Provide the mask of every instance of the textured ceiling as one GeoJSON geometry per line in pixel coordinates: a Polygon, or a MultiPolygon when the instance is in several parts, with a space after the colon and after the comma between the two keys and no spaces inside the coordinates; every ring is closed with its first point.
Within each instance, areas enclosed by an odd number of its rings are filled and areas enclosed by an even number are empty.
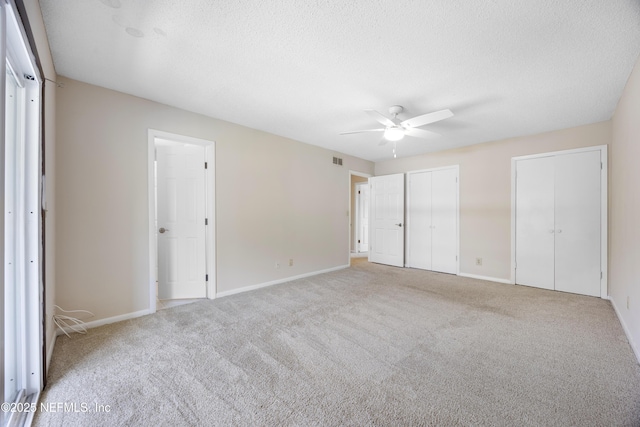
{"type": "Polygon", "coordinates": [[[392,158],[392,144],[380,146],[380,132],[339,136],[340,132],[381,127],[362,110],[375,109],[387,115],[388,106],[399,104],[406,108],[400,119],[449,108],[456,116],[423,128],[442,134],[439,138],[426,140],[407,137],[397,144],[399,157],[609,120],[640,51],[640,1],[636,0],[430,0],[181,0],[40,0],[57,74],[374,161],[392,158]]]}

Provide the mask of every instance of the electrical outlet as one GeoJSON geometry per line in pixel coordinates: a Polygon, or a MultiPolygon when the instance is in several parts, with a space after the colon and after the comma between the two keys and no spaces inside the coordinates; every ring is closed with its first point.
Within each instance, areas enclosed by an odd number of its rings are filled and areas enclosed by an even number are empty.
{"type": "Polygon", "coordinates": [[[482,266],[482,258],[476,258],[476,266],[482,266]]]}
{"type": "Polygon", "coordinates": [[[275,264],[275,269],[279,269],[280,267],[280,265],[277,261],[275,264]]]}
{"type": "Polygon", "coordinates": [[[289,259],[289,266],[293,266],[293,259],[289,259]]]}

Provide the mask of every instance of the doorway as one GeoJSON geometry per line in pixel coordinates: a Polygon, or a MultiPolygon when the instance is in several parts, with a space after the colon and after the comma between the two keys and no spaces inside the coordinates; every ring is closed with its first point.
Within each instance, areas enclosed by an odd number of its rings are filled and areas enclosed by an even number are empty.
{"type": "Polygon", "coordinates": [[[368,253],[369,243],[369,186],[368,182],[362,182],[355,185],[355,238],[354,245],[356,254],[364,254],[368,253]]]}
{"type": "Polygon", "coordinates": [[[151,312],[203,298],[213,299],[216,293],[215,278],[215,146],[214,142],[149,129],[148,151],[149,173],[148,183],[149,197],[149,303],[151,312]]]}
{"type": "MultiPolygon", "coordinates": [[[[358,203],[363,201],[358,201],[358,191],[357,186],[368,186],[368,179],[372,175],[350,170],[349,173],[349,199],[348,203],[349,239],[349,254],[349,265],[351,265],[351,258],[358,257],[366,257],[368,252],[362,245],[363,238],[358,236],[358,230],[360,226],[358,223],[358,217],[359,213],[358,203]],[[361,240],[360,247],[357,240],[361,240]]],[[[368,226],[366,239],[368,240],[368,226]]]]}

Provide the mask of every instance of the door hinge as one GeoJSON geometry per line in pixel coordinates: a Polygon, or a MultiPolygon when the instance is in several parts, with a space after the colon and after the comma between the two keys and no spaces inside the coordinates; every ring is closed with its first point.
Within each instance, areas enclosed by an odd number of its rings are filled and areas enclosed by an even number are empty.
{"type": "Polygon", "coordinates": [[[206,274],[205,277],[205,281],[208,281],[208,274],[206,274]]]}
{"type": "Polygon", "coordinates": [[[603,273],[602,271],[600,277],[602,281],[603,278],[603,273]]]}
{"type": "Polygon", "coordinates": [[[208,225],[208,218],[205,218],[205,225],[208,225]]]}
{"type": "Polygon", "coordinates": [[[204,164],[204,168],[207,169],[208,169],[208,164],[206,161],[204,164]]]}
{"type": "Polygon", "coordinates": [[[603,168],[603,162],[601,162],[601,171],[603,168]]]}
{"type": "Polygon", "coordinates": [[[362,191],[358,190],[358,194],[361,194],[361,192],[362,191]]]}
{"type": "Polygon", "coordinates": [[[358,243],[361,243],[360,239],[358,239],[358,243]]]}

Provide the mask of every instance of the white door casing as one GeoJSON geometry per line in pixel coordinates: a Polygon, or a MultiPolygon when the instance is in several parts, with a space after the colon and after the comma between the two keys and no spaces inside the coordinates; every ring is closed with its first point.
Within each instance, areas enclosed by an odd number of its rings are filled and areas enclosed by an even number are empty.
{"type": "Polygon", "coordinates": [[[158,258],[158,299],[203,298],[207,296],[206,281],[206,255],[205,232],[206,197],[205,192],[205,146],[178,143],[156,144],[157,162],[157,196],[158,258]]]}
{"type": "Polygon", "coordinates": [[[370,242],[369,261],[384,264],[401,267],[404,263],[404,174],[389,175],[369,178],[370,188],[370,242]]]}
{"type": "Polygon", "coordinates": [[[365,182],[363,183],[356,184],[356,232],[356,252],[367,252],[369,247],[369,184],[365,182]]]}

